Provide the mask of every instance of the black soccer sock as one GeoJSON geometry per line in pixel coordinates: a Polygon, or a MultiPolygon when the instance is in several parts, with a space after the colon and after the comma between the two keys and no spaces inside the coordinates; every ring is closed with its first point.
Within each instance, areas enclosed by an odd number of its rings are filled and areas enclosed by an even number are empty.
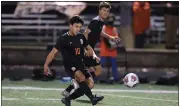
{"type": "Polygon", "coordinates": [[[70,100],[73,100],[80,97],[84,95],[84,91],[83,93],[82,91],[79,87],[78,89],[76,89],[74,93],[72,93],[69,97],[70,100]]]}
{"type": "Polygon", "coordinates": [[[86,82],[84,81],[79,83],[80,89],[79,87],[76,91],[75,89],[75,92],[70,95],[69,98],[70,100],[75,99],[84,95],[84,94],[88,96],[89,99],[90,97],[90,101],[93,97],[93,95],[86,82]]]}
{"type": "Polygon", "coordinates": [[[74,90],[74,87],[71,83],[65,90],[68,92],[70,92],[73,88],[74,90]]]}
{"type": "Polygon", "coordinates": [[[90,97],[90,101],[93,97],[93,93],[92,95],[91,89],[90,89],[85,81],[79,83],[80,87],[80,88],[84,94],[88,96],[89,99],[90,97]]]}

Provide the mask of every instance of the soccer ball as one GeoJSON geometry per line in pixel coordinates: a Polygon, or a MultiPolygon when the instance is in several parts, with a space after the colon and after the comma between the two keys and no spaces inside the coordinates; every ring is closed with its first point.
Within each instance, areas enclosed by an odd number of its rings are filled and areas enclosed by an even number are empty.
{"type": "Polygon", "coordinates": [[[133,73],[131,73],[127,74],[124,78],[123,81],[126,86],[131,88],[137,86],[135,85],[139,83],[139,79],[137,75],[133,73]]]}

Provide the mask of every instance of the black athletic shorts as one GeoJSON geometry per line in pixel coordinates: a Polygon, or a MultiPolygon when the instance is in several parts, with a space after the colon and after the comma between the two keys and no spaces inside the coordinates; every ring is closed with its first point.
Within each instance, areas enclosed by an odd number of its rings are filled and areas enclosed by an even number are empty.
{"type": "Polygon", "coordinates": [[[92,57],[93,56],[89,57],[85,56],[84,59],[85,67],[90,67],[100,65],[100,62],[98,62],[97,63],[96,58],[92,57]]]}
{"type": "Polygon", "coordinates": [[[88,70],[89,69],[85,69],[84,65],[80,64],[76,65],[63,65],[65,66],[65,70],[68,75],[72,78],[74,79],[74,76],[75,72],[79,70],[80,71],[84,74],[85,78],[87,78],[91,77],[91,75],[88,70]]]}

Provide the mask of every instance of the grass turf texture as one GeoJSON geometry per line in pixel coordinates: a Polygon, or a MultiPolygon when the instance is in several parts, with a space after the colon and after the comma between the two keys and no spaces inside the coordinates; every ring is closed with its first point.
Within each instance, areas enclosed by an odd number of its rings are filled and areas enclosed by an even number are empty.
{"type": "MultiPolygon", "coordinates": [[[[96,84],[93,92],[99,95],[103,95],[105,96],[104,100],[100,102],[97,106],[178,106],[178,86],[162,86],[151,84],[140,84],[134,88],[128,88],[122,84],[123,85],[117,84],[112,85],[100,84],[96,84]],[[152,91],[157,91],[157,93],[153,92],[149,93],[145,92],[139,92],[142,91],[152,91]],[[95,91],[95,90],[102,90],[112,90],[108,92],[100,91],[95,91]],[[174,93],[167,93],[166,91],[174,91],[174,93]],[[161,91],[165,91],[164,93],[158,93],[161,91]],[[118,91],[119,89],[119,92],[114,92],[114,90],[118,91]],[[121,91],[125,89],[125,92],[121,91]]],[[[48,82],[27,80],[29,79],[27,79],[22,81],[10,81],[6,79],[2,81],[2,106],[50,106],[48,105],[57,106],[64,106],[60,101],[61,97],[62,98],[61,94],[61,90],[69,85],[69,83],[63,84],[65,83],[62,83],[58,80],[48,82]],[[23,88],[28,86],[29,88],[23,90],[18,89],[23,88]],[[15,87],[19,87],[19,88],[13,89],[8,89],[10,88],[14,88],[15,87]],[[33,89],[34,87],[38,88],[40,89],[33,89]],[[4,88],[6,87],[10,87],[8,88],[4,88]]],[[[72,102],[72,106],[92,106],[89,100],[86,96],[84,96],[72,102]]]]}

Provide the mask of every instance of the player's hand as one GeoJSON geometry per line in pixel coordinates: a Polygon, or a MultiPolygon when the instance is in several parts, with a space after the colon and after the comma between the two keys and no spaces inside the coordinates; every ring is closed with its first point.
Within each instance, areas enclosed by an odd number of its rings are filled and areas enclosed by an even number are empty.
{"type": "Polygon", "coordinates": [[[119,43],[121,39],[119,37],[115,37],[111,36],[110,39],[115,42],[118,43],[119,43]]]}
{"type": "Polygon", "coordinates": [[[44,65],[44,74],[46,75],[50,75],[51,73],[48,66],[46,65],[44,65]]]}
{"type": "Polygon", "coordinates": [[[93,56],[93,51],[91,50],[86,50],[85,53],[86,57],[87,55],[88,57],[93,56]]]}

